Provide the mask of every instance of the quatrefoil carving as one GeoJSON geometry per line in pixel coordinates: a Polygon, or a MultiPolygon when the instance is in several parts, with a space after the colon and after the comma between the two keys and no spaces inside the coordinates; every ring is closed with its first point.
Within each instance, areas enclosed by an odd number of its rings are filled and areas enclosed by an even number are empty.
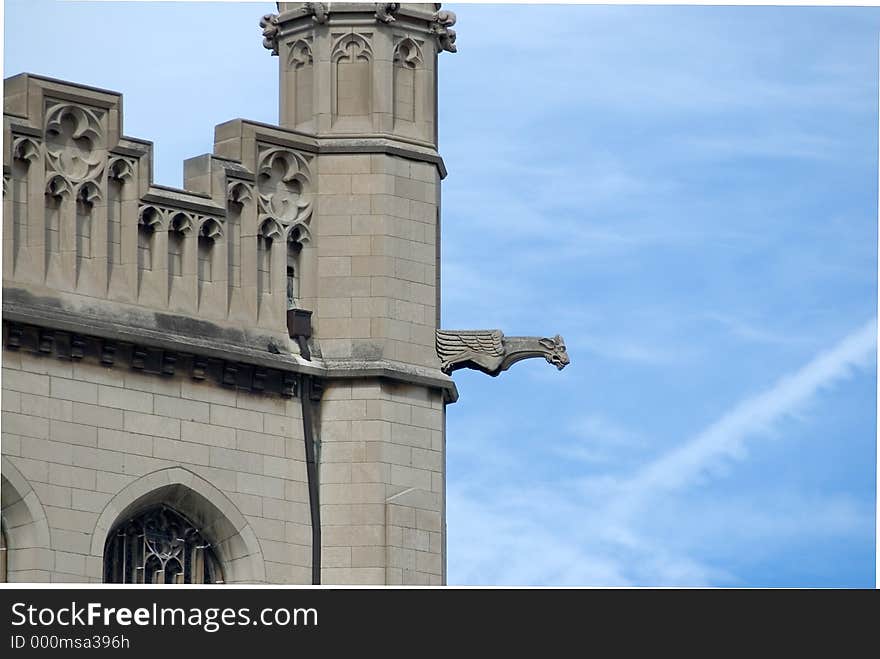
{"type": "Polygon", "coordinates": [[[308,223],[311,217],[312,205],[311,176],[306,159],[293,151],[277,148],[271,148],[262,153],[257,174],[257,187],[261,218],[273,218],[286,227],[308,223]]]}
{"type": "Polygon", "coordinates": [[[63,104],[51,107],[47,113],[46,128],[46,150],[50,168],[61,174],[71,181],[78,182],[94,178],[100,173],[103,163],[103,155],[100,148],[103,134],[101,120],[95,111],[78,106],[63,104]]]}

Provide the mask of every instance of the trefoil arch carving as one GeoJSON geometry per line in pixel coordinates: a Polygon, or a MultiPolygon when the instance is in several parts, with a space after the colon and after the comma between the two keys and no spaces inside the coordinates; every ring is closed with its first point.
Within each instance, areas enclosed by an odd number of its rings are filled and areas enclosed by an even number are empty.
{"type": "Polygon", "coordinates": [[[364,36],[353,32],[349,32],[338,37],[334,44],[331,54],[331,61],[335,62],[344,61],[371,61],[373,56],[372,48],[368,39],[364,36]]]}

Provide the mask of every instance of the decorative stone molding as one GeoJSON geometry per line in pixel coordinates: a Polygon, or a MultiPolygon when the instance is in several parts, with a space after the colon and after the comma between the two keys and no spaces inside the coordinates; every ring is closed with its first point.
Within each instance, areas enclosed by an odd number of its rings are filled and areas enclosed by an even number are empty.
{"type": "Polygon", "coordinates": [[[194,220],[193,216],[184,212],[177,212],[172,217],[169,226],[169,230],[185,235],[192,233],[194,220]]]}
{"type": "Polygon", "coordinates": [[[165,212],[162,210],[152,205],[144,205],[139,208],[138,219],[138,223],[154,231],[160,231],[165,225],[165,212]]]}
{"type": "Polygon", "coordinates": [[[388,24],[396,21],[394,15],[400,8],[400,3],[377,3],[375,16],[378,21],[388,24]]]}
{"type": "Polygon", "coordinates": [[[447,10],[439,10],[433,14],[433,20],[431,26],[431,31],[438,39],[441,50],[449,52],[457,52],[456,39],[456,32],[450,28],[456,23],[456,16],[454,12],[447,10]]]}
{"type": "Polygon", "coordinates": [[[368,35],[363,35],[353,32],[349,32],[337,37],[335,42],[331,51],[331,61],[336,62],[340,60],[357,61],[370,61],[373,55],[371,46],[369,42],[368,35]]]}
{"type": "Polygon", "coordinates": [[[284,397],[297,397],[297,373],[234,361],[200,356],[188,353],[73,333],[14,322],[4,321],[5,348],[14,351],[23,350],[35,353],[52,354],[63,360],[91,360],[106,367],[127,367],[148,374],[166,377],[186,375],[196,380],[211,380],[218,384],[254,393],[275,394],[284,397]]]}
{"type": "Polygon", "coordinates": [[[288,53],[288,65],[292,68],[296,69],[309,64],[313,64],[313,56],[310,43],[304,39],[300,39],[290,45],[288,53]]]}
{"type": "Polygon", "coordinates": [[[33,161],[37,160],[40,155],[40,146],[37,141],[30,137],[16,137],[13,141],[12,154],[13,158],[18,160],[33,161]]]}
{"type": "Polygon", "coordinates": [[[60,198],[72,196],[73,190],[71,183],[61,174],[54,174],[47,180],[46,189],[46,195],[53,197],[60,198]]]}
{"type": "Polygon", "coordinates": [[[202,219],[199,231],[199,235],[214,241],[219,240],[223,234],[220,224],[215,218],[207,217],[202,219]]]}
{"type": "Polygon", "coordinates": [[[530,337],[505,337],[501,330],[493,330],[461,331],[440,330],[436,331],[436,351],[441,360],[441,370],[448,374],[461,368],[471,368],[495,377],[517,362],[529,358],[541,357],[561,371],[570,362],[563,339],[558,335],[552,338],[530,337]]]}
{"type": "Polygon", "coordinates": [[[110,159],[108,167],[108,175],[110,179],[122,181],[133,180],[134,176],[134,160],[119,156],[110,159]]]}
{"type": "Polygon", "coordinates": [[[212,234],[218,235],[222,233],[222,218],[171,208],[165,208],[152,204],[144,204],[139,207],[138,223],[155,231],[160,231],[167,227],[169,231],[178,232],[187,236],[209,221],[217,225],[216,230],[212,230],[212,234]]]}
{"type": "Polygon", "coordinates": [[[269,240],[273,240],[280,239],[283,235],[283,231],[278,222],[271,218],[263,221],[260,226],[259,235],[269,240]]]}
{"type": "Polygon", "coordinates": [[[92,181],[86,181],[77,188],[76,195],[77,200],[93,205],[103,197],[100,187],[92,181]]]}
{"type": "Polygon", "coordinates": [[[419,67],[423,62],[423,56],[419,45],[412,39],[407,37],[399,41],[395,47],[394,51],[393,60],[395,64],[404,68],[414,69],[419,67]]]}
{"type": "Polygon", "coordinates": [[[131,482],[113,496],[98,516],[91,534],[90,552],[93,557],[103,557],[107,535],[118,523],[158,502],[166,503],[182,513],[201,520],[201,528],[212,531],[227,583],[257,583],[266,581],[266,573],[262,550],[257,536],[240,510],[227,496],[204,478],[185,468],[174,465],[150,472],[131,482]],[[243,547],[246,560],[234,559],[230,550],[236,545],[243,547]]]}
{"type": "Polygon", "coordinates": [[[233,181],[228,183],[227,188],[227,202],[230,202],[242,205],[253,201],[253,186],[247,183],[240,181],[233,181]]]}
{"type": "MultiPolygon", "coordinates": [[[[259,218],[262,222],[262,227],[266,227],[265,219],[275,220],[284,230],[278,229],[279,237],[294,227],[298,228],[304,239],[308,240],[310,233],[309,225],[312,213],[312,193],[311,174],[307,159],[297,152],[282,148],[270,147],[260,152],[256,186],[259,206],[259,218]]],[[[265,233],[265,237],[273,237],[265,233]]]]}

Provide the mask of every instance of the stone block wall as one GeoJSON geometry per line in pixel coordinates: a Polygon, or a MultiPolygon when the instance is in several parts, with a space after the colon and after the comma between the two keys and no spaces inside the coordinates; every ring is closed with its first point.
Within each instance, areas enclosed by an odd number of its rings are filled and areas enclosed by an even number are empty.
{"type": "Polygon", "coordinates": [[[310,583],[311,533],[300,401],[218,387],[179,376],[154,376],[131,370],[3,350],[2,405],[3,512],[10,549],[10,581],[102,581],[102,551],[107,534],[127,507],[152,492],[178,483],[199,494],[181,501],[179,512],[206,523],[227,570],[226,580],[310,583]],[[40,537],[39,513],[28,513],[20,500],[30,497],[30,511],[43,511],[47,537],[40,537]]]}
{"type": "Polygon", "coordinates": [[[327,388],[321,411],[321,501],[323,583],[438,585],[445,583],[445,532],[442,521],[445,517],[445,410],[441,394],[422,387],[375,380],[355,383],[335,382],[327,388]]]}
{"type": "Polygon", "coordinates": [[[316,334],[321,337],[321,348],[325,359],[385,359],[431,368],[440,366],[434,348],[434,331],[438,322],[437,250],[439,175],[433,164],[382,154],[322,155],[318,158],[317,245],[318,278],[316,315],[316,334]]]}

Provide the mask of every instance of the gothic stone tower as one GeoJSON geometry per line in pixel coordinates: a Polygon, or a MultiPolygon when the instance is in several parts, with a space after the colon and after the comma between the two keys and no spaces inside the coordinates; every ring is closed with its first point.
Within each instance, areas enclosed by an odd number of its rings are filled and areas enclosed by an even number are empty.
{"type": "Polygon", "coordinates": [[[216,127],[214,153],[186,160],[182,190],[151,183],[152,143],[121,133],[120,94],[23,73],[4,82],[2,537],[5,548],[0,575],[12,581],[96,581],[441,584],[445,582],[445,405],[458,397],[454,385],[441,370],[434,344],[439,315],[440,180],[446,172],[436,149],[436,63],[440,50],[454,50],[453,16],[435,4],[279,3],[279,13],[263,18],[264,45],[279,57],[280,126],[235,120],[216,127]]]}

